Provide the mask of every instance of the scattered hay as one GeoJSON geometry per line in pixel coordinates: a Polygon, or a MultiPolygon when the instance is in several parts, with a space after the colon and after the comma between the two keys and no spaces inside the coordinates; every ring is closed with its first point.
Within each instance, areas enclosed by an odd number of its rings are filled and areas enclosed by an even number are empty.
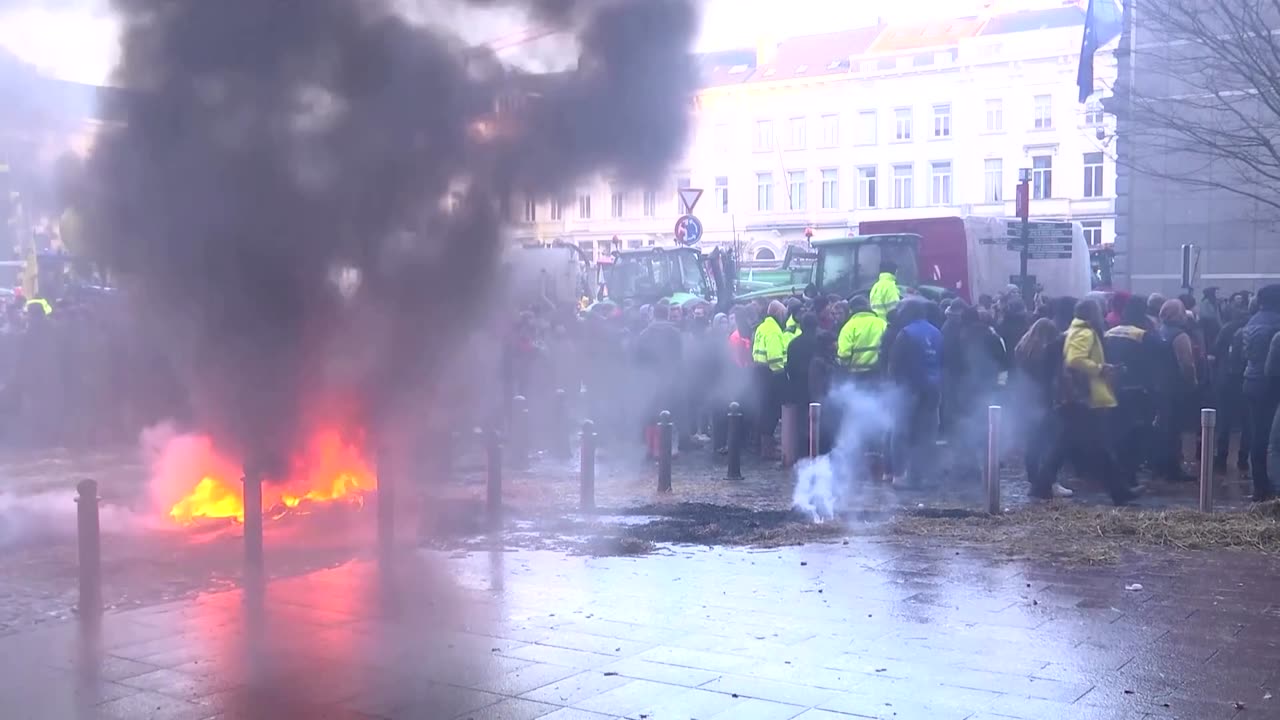
{"type": "Polygon", "coordinates": [[[1114,563],[1123,551],[1142,545],[1194,550],[1228,549],[1280,553],[1280,502],[1270,502],[1239,512],[1225,512],[1206,515],[1187,509],[1157,511],[1119,508],[1105,508],[1057,503],[1020,509],[998,516],[964,512],[942,513],[908,513],[891,521],[885,529],[892,535],[927,537],[989,546],[1006,554],[1022,557],[1045,557],[1094,564],[1114,563]]]}

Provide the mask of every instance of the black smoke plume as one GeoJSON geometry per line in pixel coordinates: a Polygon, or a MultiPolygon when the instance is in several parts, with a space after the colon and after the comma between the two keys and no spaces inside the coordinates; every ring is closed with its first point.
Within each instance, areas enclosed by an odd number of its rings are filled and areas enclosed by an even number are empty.
{"type": "Polygon", "coordinates": [[[132,94],[121,126],[103,135],[90,161],[86,224],[93,253],[141,304],[151,340],[163,343],[185,383],[197,424],[245,458],[277,458],[323,417],[374,428],[437,364],[487,297],[511,197],[563,195],[578,182],[602,173],[622,181],[657,181],[684,149],[696,77],[690,52],[698,21],[691,0],[432,0],[442,18],[472,7],[505,7],[576,38],[580,54],[576,70],[552,75],[523,74],[483,48],[465,46],[446,26],[407,21],[389,0],[113,0],[123,21],[122,58],[114,80],[132,94]],[[332,278],[341,267],[358,269],[361,280],[353,298],[343,298],[332,278]]]}

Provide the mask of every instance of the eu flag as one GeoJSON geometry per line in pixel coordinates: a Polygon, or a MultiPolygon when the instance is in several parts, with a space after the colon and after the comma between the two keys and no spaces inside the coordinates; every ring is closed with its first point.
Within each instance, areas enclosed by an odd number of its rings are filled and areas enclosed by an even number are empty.
{"type": "Polygon", "coordinates": [[[1088,0],[1078,71],[1077,81],[1079,93],[1079,103],[1085,103],[1090,95],[1094,93],[1094,56],[1098,48],[1098,37],[1094,9],[1094,0],[1088,0]]]}

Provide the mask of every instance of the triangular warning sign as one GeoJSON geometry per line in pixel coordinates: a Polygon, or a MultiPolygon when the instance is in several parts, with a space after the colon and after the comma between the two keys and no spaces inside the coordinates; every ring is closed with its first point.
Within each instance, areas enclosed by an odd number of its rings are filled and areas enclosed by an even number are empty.
{"type": "Polygon", "coordinates": [[[703,193],[703,189],[689,188],[678,188],[679,197],[683,205],[685,214],[692,214],[693,210],[703,193]]]}

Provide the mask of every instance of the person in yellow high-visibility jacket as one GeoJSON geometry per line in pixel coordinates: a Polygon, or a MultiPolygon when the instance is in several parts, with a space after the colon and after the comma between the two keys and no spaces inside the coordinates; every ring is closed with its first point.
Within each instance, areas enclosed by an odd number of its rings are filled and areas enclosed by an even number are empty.
{"type": "Polygon", "coordinates": [[[881,263],[879,278],[870,290],[870,308],[881,317],[885,318],[892,309],[897,306],[901,298],[895,273],[897,269],[895,262],[886,260],[881,263]]]}
{"type": "Polygon", "coordinates": [[[753,360],[758,364],[764,365],[773,373],[781,373],[785,367],[787,338],[780,321],[786,314],[785,308],[779,301],[773,301],[765,318],[756,328],[753,338],[753,360]]]}
{"type": "Polygon", "coordinates": [[[837,345],[837,357],[840,365],[858,377],[865,377],[876,369],[880,354],[881,342],[887,326],[887,320],[873,312],[870,304],[866,298],[856,297],[850,303],[851,316],[839,333],[837,345]]]}
{"type": "Polygon", "coordinates": [[[786,307],[780,302],[774,300],[768,307],[768,314],[757,327],[753,335],[752,355],[757,371],[757,390],[762,401],[759,427],[762,453],[765,458],[777,457],[777,447],[774,441],[774,433],[781,416],[781,405],[786,383],[785,369],[787,340],[782,329],[787,317],[786,307]]]}

